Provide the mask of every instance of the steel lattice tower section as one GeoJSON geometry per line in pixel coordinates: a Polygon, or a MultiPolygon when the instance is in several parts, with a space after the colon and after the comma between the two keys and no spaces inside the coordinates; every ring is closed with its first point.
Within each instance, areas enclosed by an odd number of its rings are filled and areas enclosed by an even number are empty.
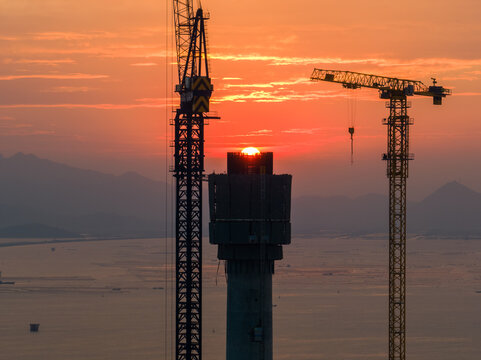
{"type": "Polygon", "coordinates": [[[204,173],[204,130],[205,120],[210,118],[206,114],[209,110],[209,102],[213,89],[209,75],[205,25],[206,18],[201,7],[194,14],[191,0],[174,0],[174,12],[179,80],[176,91],[180,96],[180,106],[177,110],[173,124],[175,128],[174,153],[174,176],[176,180],[176,309],[175,313],[176,325],[176,360],[201,360],[202,354],[202,184],[204,173]]]}
{"type": "Polygon", "coordinates": [[[178,109],[175,121],[175,168],[176,188],[176,307],[176,359],[181,360],[201,360],[201,346],[202,264],[202,248],[201,244],[202,234],[202,196],[203,162],[204,154],[203,143],[204,119],[202,115],[186,114],[178,109]]]}
{"type": "Polygon", "coordinates": [[[193,11],[192,0],[173,0],[174,12],[174,23],[175,27],[176,49],[177,60],[179,79],[179,84],[182,84],[182,78],[186,72],[186,68],[189,68],[190,62],[188,61],[190,45],[191,42],[195,16],[193,11]]]}
{"type": "Polygon", "coordinates": [[[389,118],[384,122],[387,126],[387,152],[383,157],[387,162],[387,175],[389,179],[389,360],[404,360],[406,352],[405,329],[406,312],[405,308],[406,276],[406,186],[408,175],[408,163],[413,158],[409,154],[409,127],[413,122],[406,113],[409,106],[405,95],[398,95],[391,93],[387,106],[390,111],[389,118]]]}

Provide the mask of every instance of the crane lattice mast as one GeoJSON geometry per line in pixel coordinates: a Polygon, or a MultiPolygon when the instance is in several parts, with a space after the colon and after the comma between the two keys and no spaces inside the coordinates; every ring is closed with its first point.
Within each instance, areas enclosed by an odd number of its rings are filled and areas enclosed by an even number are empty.
{"type": "Polygon", "coordinates": [[[379,90],[381,99],[389,100],[386,106],[389,110],[389,117],[383,120],[383,124],[387,125],[387,152],[383,156],[383,160],[387,160],[387,175],[389,179],[389,360],[405,360],[406,354],[405,328],[406,314],[406,185],[408,175],[408,162],[413,159],[413,155],[409,153],[409,128],[414,122],[407,114],[407,110],[410,106],[406,96],[420,95],[432,97],[434,105],[442,105],[442,98],[450,94],[450,90],[437,86],[434,78],[432,86],[426,86],[422,82],[347,71],[328,70],[314,69],[310,80],[332,82],[342,84],[345,88],[354,89],[365,87],[379,90]]]}
{"type": "Polygon", "coordinates": [[[173,0],[179,82],[175,89],[180,96],[180,107],[176,109],[175,118],[172,124],[175,128],[174,153],[174,175],[176,182],[176,327],[176,360],[200,360],[202,352],[202,184],[204,173],[204,130],[205,120],[209,118],[206,114],[209,110],[209,102],[213,89],[209,76],[205,24],[206,17],[201,7],[194,13],[191,0],[173,0]]]}

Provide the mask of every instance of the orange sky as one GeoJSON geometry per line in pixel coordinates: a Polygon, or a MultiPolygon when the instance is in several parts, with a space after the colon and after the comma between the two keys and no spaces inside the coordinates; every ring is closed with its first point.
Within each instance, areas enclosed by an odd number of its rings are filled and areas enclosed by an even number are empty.
{"type": "MultiPolygon", "coordinates": [[[[353,195],[386,191],[385,165],[380,159],[385,150],[386,130],[381,121],[387,114],[384,104],[373,90],[357,90],[355,165],[349,165],[348,93],[337,84],[311,83],[308,79],[313,67],[349,70],[396,76],[429,82],[433,76],[455,93],[440,107],[433,107],[430,99],[414,99],[410,114],[416,120],[412,132],[412,150],[416,155],[410,177],[411,197],[421,197],[449,180],[457,180],[481,192],[481,128],[477,105],[481,100],[481,4],[477,1],[403,1],[401,7],[397,2],[363,1],[235,1],[206,0],[202,3],[212,16],[208,26],[212,74],[215,87],[212,107],[223,119],[211,122],[206,131],[206,171],[225,170],[225,152],[251,144],[275,152],[277,171],[293,173],[296,194],[342,194],[353,195]]],[[[178,100],[173,91],[175,70],[172,37],[172,2],[147,0],[102,1],[46,0],[0,0],[0,154],[9,155],[21,151],[83,167],[117,173],[134,170],[151,177],[164,178],[166,146],[172,131],[166,124],[171,108],[178,100]]]]}

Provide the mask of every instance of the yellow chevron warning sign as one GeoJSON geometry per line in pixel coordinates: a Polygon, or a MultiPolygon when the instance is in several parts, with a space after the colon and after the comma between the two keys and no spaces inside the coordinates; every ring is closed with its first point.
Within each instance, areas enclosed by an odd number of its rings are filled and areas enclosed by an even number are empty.
{"type": "Polygon", "coordinates": [[[209,112],[209,98],[208,98],[204,96],[200,96],[198,97],[194,97],[193,106],[193,113],[200,114],[200,113],[209,112]]]}
{"type": "Polygon", "coordinates": [[[212,91],[212,86],[210,78],[206,77],[198,77],[194,80],[192,89],[195,91],[204,91],[202,90],[208,91],[212,91]]]}

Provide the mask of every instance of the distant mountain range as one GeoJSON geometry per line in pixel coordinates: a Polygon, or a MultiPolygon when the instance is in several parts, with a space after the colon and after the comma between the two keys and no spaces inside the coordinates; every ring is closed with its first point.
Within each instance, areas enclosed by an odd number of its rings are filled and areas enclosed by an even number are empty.
{"type": "MultiPolygon", "coordinates": [[[[133,172],[117,176],[94,171],[81,169],[39,158],[33,155],[18,154],[8,158],[0,157],[0,237],[68,237],[84,235],[101,236],[162,236],[166,234],[165,228],[166,210],[170,212],[171,206],[166,206],[166,183],[149,179],[133,172]]],[[[387,232],[388,216],[388,198],[383,195],[371,194],[352,199],[342,196],[322,197],[306,195],[292,200],[292,226],[294,234],[314,236],[323,233],[337,233],[357,235],[387,232]]],[[[408,233],[448,236],[481,236],[481,195],[456,182],[451,182],[440,188],[420,202],[408,202],[408,233]]],[[[208,220],[207,206],[204,220],[208,220]]],[[[170,220],[174,214],[168,213],[170,220]]]]}
{"type": "MultiPolygon", "coordinates": [[[[371,194],[352,199],[344,196],[322,197],[301,197],[293,200],[293,233],[312,235],[324,232],[330,232],[357,235],[388,232],[388,197],[383,195],[371,194]]],[[[407,227],[409,233],[413,234],[449,236],[481,236],[481,194],[474,191],[455,181],[446,184],[420,202],[407,202],[407,227]]]]}
{"type": "Polygon", "coordinates": [[[80,169],[39,158],[35,156],[19,153],[9,158],[0,157],[0,237],[2,228],[13,226],[24,226],[28,227],[32,224],[41,224],[76,234],[109,235],[136,235],[163,234],[165,230],[165,183],[148,179],[136,173],[131,172],[116,176],[89,170],[80,169]]]}

